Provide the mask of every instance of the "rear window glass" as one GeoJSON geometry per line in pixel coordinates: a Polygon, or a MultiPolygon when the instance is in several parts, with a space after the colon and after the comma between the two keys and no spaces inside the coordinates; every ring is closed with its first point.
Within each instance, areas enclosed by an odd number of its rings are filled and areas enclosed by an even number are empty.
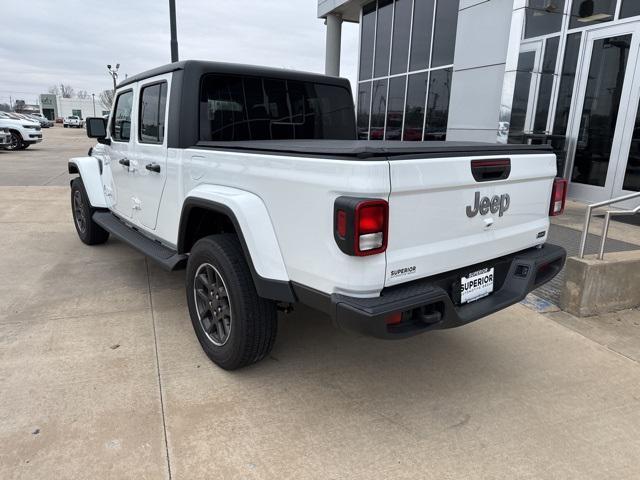
{"type": "Polygon", "coordinates": [[[200,99],[200,139],[207,141],[230,141],[300,139],[355,139],[355,117],[353,101],[349,90],[343,87],[298,81],[222,75],[208,75],[203,78],[200,99]]]}
{"type": "Polygon", "coordinates": [[[149,143],[162,144],[164,139],[166,102],[167,84],[168,83],[165,82],[145,87],[141,90],[139,114],[139,139],[141,143],[149,143]]]}

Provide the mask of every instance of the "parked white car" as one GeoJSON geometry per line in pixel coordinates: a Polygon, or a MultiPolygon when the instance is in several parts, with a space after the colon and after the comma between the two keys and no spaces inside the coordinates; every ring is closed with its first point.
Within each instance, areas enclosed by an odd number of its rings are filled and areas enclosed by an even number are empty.
{"type": "Polygon", "coordinates": [[[65,117],[63,120],[63,124],[64,128],[69,128],[73,127],[78,128],[82,128],[84,125],[84,120],[77,116],[71,116],[65,117]]]}
{"type": "Polygon", "coordinates": [[[87,120],[87,135],[99,141],[88,157],[70,159],[72,213],[79,238],[88,245],[105,243],[110,234],[130,244],[170,271],[186,266],[187,303],[194,330],[206,354],[223,369],[235,369],[265,358],[275,342],[278,312],[300,302],[327,313],[341,328],[381,338],[403,338],[433,330],[462,326],[522,300],[527,293],[552,279],[563,268],[566,251],[547,242],[551,216],[564,210],[566,180],[556,179],[556,157],[548,147],[450,142],[384,142],[356,140],[356,118],[348,79],[248,66],[188,61],[169,65],[129,78],[119,85],[108,129],[103,117],[87,120]]]}
{"type": "Polygon", "coordinates": [[[42,141],[42,133],[40,124],[34,121],[30,121],[15,117],[5,112],[0,112],[0,128],[8,129],[11,137],[8,145],[3,148],[10,150],[22,150],[27,148],[31,145],[38,143],[42,141]]]}

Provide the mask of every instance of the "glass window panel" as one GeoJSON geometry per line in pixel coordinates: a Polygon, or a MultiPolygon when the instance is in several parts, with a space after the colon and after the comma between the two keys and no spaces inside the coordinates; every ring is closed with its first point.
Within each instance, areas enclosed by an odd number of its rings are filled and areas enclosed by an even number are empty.
{"type": "Polygon", "coordinates": [[[131,116],[133,100],[133,92],[129,91],[119,95],[116,101],[116,105],[114,117],[114,121],[112,123],[112,140],[120,142],[127,142],[130,140],[131,126],[131,116]]]}
{"type": "Polygon", "coordinates": [[[525,13],[525,38],[530,38],[555,33],[560,31],[562,25],[565,0],[529,0],[525,13]]]}
{"type": "Polygon", "coordinates": [[[626,18],[634,16],[640,15],[640,1],[636,0],[622,0],[622,2],[620,14],[620,18],[626,18]]]}
{"type": "Polygon", "coordinates": [[[572,174],[573,182],[599,186],[605,185],[619,109],[619,104],[622,93],[623,83],[631,42],[631,34],[594,41],[579,132],[572,174]]]}
{"type": "Polygon", "coordinates": [[[387,96],[387,79],[376,81],[373,84],[373,95],[371,111],[371,119],[370,140],[382,140],[384,137],[384,129],[386,116],[387,96]]]}
{"type": "Polygon", "coordinates": [[[219,75],[206,75],[202,84],[200,103],[200,139],[205,140],[239,141],[246,140],[294,139],[354,139],[356,135],[353,113],[353,101],[349,90],[342,87],[304,82],[219,75]]]}
{"type": "Polygon", "coordinates": [[[436,67],[453,64],[454,60],[454,56],[459,6],[459,0],[441,0],[437,2],[433,46],[432,61],[431,66],[436,67]]]}
{"type": "Polygon", "coordinates": [[[371,82],[359,83],[358,96],[357,117],[358,139],[365,140],[369,140],[369,129],[371,88],[371,82]]]}
{"type": "Polygon", "coordinates": [[[564,136],[566,132],[572,100],[578,59],[581,41],[581,33],[576,33],[568,36],[566,46],[561,75],[553,132],[554,135],[564,136]]]}
{"type": "Polygon", "coordinates": [[[162,83],[142,88],[141,93],[139,120],[139,138],[142,143],[162,143],[164,138],[164,127],[166,100],[166,83],[162,83]]]}
{"type": "Polygon", "coordinates": [[[544,55],[536,108],[534,120],[534,125],[533,129],[534,133],[545,133],[547,130],[547,124],[553,86],[555,75],[554,75],[557,58],[559,42],[559,37],[555,37],[546,40],[545,55],[544,55]]]}
{"type": "Polygon", "coordinates": [[[373,63],[373,57],[375,33],[376,15],[376,1],[368,4],[363,7],[363,15],[361,29],[360,58],[360,64],[359,75],[360,79],[368,79],[372,77],[373,63]]]}
{"type": "Polygon", "coordinates": [[[405,123],[403,140],[410,141],[418,141],[422,140],[424,121],[424,110],[426,98],[427,85],[428,77],[428,73],[422,73],[409,75],[408,84],[405,117],[405,123]]]}
{"type": "Polygon", "coordinates": [[[639,108],[634,129],[629,156],[624,179],[623,188],[624,190],[635,191],[640,191],[640,108],[639,108]]]}
{"type": "Polygon", "coordinates": [[[426,69],[429,65],[429,60],[434,9],[434,0],[415,0],[413,25],[411,46],[410,67],[411,71],[426,69]]]}
{"type": "Polygon", "coordinates": [[[610,21],[614,19],[616,4],[616,0],[574,0],[571,10],[570,28],[577,28],[610,21]]]}
{"type": "Polygon", "coordinates": [[[424,140],[446,140],[446,136],[448,120],[449,104],[451,88],[451,82],[453,71],[451,68],[432,71],[430,74],[428,95],[427,96],[426,121],[424,140]]]}
{"type": "Polygon", "coordinates": [[[389,75],[389,60],[391,44],[392,17],[393,15],[393,4],[392,0],[379,0],[376,36],[374,77],[378,77],[389,75]]]}
{"type": "Polygon", "coordinates": [[[512,105],[509,129],[509,143],[523,143],[527,111],[529,102],[530,92],[536,53],[532,52],[520,52],[515,81],[514,94],[512,105]]]}
{"type": "Polygon", "coordinates": [[[404,109],[405,98],[406,76],[390,78],[389,86],[387,120],[385,138],[387,140],[402,140],[402,128],[404,109]]]}
{"type": "Polygon", "coordinates": [[[391,69],[391,74],[403,73],[407,72],[407,66],[409,50],[409,41],[411,18],[412,4],[412,0],[396,0],[395,5],[392,54],[391,69]]]}

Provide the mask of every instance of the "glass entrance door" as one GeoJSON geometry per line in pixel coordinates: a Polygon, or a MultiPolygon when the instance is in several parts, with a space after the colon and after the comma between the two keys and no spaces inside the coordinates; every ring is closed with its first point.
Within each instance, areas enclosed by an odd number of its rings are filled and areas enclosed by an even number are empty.
{"type": "MultiPolygon", "coordinates": [[[[634,92],[633,85],[640,44],[639,28],[636,23],[592,30],[585,35],[578,87],[578,93],[570,130],[573,141],[571,151],[573,162],[569,175],[571,180],[570,193],[572,197],[588,202],[598,201],[612,198],[621,187],[615,187],[620,181],[620,172],[625,169],[630,152],[632,142],[640,155],[640,122],[635,143],[630,133],[635,122],[637,102],[632,108],[631,103],[634,92]],[[626,151],[623,147],[625,138],[629,139],[626,151]],[[628,121],[632,114],[634,122],[628,121]]],[[[633,172],[629,175],[632,182],[635,177],[633,172]]]]}

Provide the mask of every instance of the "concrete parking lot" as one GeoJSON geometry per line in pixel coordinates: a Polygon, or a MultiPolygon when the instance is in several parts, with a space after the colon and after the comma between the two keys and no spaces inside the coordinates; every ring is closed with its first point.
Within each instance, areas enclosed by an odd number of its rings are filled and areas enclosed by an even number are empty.
{"type": "Polygon", "coordinates": [[[421,479],[425,478],[640,479],[640,312],[634,311],[581,321],[560,312],[541,314],[521,304],[461,329],[437,332],[404,341],[388,342],[352,336],[333,328],[329,318],[303,307],[280,319],[278,340],[272,355],[261,364],[230,374],[209,363],[197,342],[186,311],[183,272],[165,273],[115,239],[100,247],[86,247],[76,238],[69,207],[67,157],[85,154],[91,144],[82,131],[57,128],[44,131],[45,142],[22,152],[0,153],[0,479],[421,479]]]}

